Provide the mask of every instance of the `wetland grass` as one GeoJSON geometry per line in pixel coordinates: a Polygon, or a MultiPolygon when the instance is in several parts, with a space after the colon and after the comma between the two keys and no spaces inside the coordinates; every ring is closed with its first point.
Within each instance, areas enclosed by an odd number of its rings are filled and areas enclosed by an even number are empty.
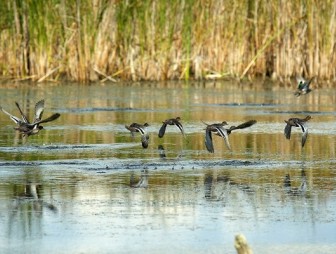
{"type": "Polygon", "coordinates": [[[316,76],[320,80],[336,81],[336,1],[252,1],[176,0],[168,1],[139,0],[131,1],[97,0],[82,0],[70,1],[60,0],[32,1],[4,1],[0,3],[0,75],[20,80],[30,79],[38,82],[63,79],[84,82],[90,81],[196,79],[235,77],[242,79],[246,77],[270,77],[282,80],[297,76],[316,76]]]}

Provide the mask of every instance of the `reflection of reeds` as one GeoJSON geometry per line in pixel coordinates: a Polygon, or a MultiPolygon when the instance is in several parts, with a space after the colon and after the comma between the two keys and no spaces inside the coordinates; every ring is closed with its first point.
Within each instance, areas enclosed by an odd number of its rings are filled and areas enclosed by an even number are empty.
{"type": "Polygon", "coordinates": [[[153,1],[149,0],[135,1],[78,0],[69,2],[64,0],[25,1],[0,2],[0,13],[2,18],[0,22],[0,70],[2,75],[23,79],[31,79],[40,81],[65,77],[71,80],[84,81],[125,79],[138,80],[155,80],[221,77],[226,75],[243,77],[265,75],[282,78],[286,78],[297,75],[318,76],[322,79],[335,79],[336,75],[336,45],[336,1],[325,1],[316,6],[311,2],[272,1],[265,2],[247,1],[217,1],[191,0],[153,1]]]}

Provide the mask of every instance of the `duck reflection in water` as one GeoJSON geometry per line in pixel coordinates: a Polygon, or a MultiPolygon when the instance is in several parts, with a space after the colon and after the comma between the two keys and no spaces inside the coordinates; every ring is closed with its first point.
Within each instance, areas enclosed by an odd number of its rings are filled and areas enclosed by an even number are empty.
{"type": "Polygon", "coordinates": [[[141,171],[141,175],[139,180],[136,180],[134,174],[134,172],[132,172],[130,179],[130,186],[134,188],[148,188],[148,179],[149,173],[147,169],[145,169],[141,171]]]}
{"type": "Polygon", "coordinates": [[[207,174],[206,176],[205,174],[204,182],[204,186],[205,198],[208,199],[212,199],[216,198],[216,197],[213,192],[213,176],[211,174],[207,174]]]}
{"type": "Polygon", "coordinates": [[[238,183],[233,180],[228,176],[217,176],[217,178],[214,177],[213,174],[210,173],[205,175],[204,182],[204,189],[205,195],[204,195],[207,200],[223,200],[230,187],[234,187],[241,192],[246,194],[250,194],[255,192],[250,186],[246,184],[238,183]]]}
{"type": "MultiPolygon", "coordinates": [[[[166,151],[163,145],[158,145],[158,150],[159,156],[161,160],[166,160],[168,159],[167,156],[166,151]]],[[[183,151],[184,150],[180,150],[176,156],[177,157],[170,157],[169,159],[176,160],[178,160],[184,156],[183,151]]],[[[168,155],[172,155],[171,154],[168,149],[168,155]]]]}
{"type": "Polygon", "coordinates": [[[38,213],[42,212],[42,211],[44,207],[53,212],[57,212],[57,207],[56,207],[52,204],[44,201],[40,198],[40,194],[39,193],[42,186],[38,184],[34,183],[28,182],[24,187],[23,191],[18,194],[13,201],[13,211],[17,211],[21,209],[21,207],[29,203],[33,204],[32,208],[34,212],[38,213]]]}
{"type": "Polygon", "coordinates": [[[158,145],[159,157],[162,159],[166,159],[166,155],[164,147],[162,145],[158,145]]]}
{"type": "Polygon", "coordinates": [[[18,189],[17,193],[14,193],[14,198],[12,203],[9,208],[10,213],[8,223],[8,235],[22,236],[22,237],[26,238],[28,233],[31,236],[39,235],[43,233],[43,229],[41,227],[42,223],[43,215],[45,215],[45,211],[49,211],[53,214],[57,214],[58,210],[56,206],[41,199],[40,193],[43,187],[39,184],[28,182],[24,186],[18,185],[14,185],[14,191],[18,189]]]}
{"type": "Polygon", "coordinates": [[[284,180],[283,184],[284,188],[287,193],[295,196],[296,195],[302,195],[306,194],[307,190],[307,182],[305,170],[301,170],[301,183],[299,187],[298,188],[294,187],[292,187],[292,183],[289,174],[286,174],[284,180]]]}

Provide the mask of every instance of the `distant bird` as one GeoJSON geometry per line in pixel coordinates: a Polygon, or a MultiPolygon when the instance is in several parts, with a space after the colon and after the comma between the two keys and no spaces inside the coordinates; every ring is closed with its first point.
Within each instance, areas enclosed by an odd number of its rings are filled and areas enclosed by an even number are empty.
{"type": "Polygon", "coordinates": [[[287,139],[290,139],[291,135],[291,131],[292,127],[297,127],[301,128],[302,133],[302,139],[301,144],[303,148],[307,139],[308,133],[308,129],[306,123],[307,121],[311,119],[311,116],[308,116],[303,119],[295,118],[290,118],[289,120],[285,120],[286,124],[284,131],[284,134],[287,139]]]}
{"type": "Polygon", "coordinates": [[[133,138],[134,138],[134,134],[135,132],[139,132],[141,135],[141,141],[143,149],[148,147],[149,136],[146,130],[146,129],[149,125],[150,124],[146,123],[143,125],[136,123],[132,123],[132,124],[128,126],[126,125],[125,124],[125,128],[130,131],[133,138]]]}
{"type": "Polygon", "coordinates": [[[301,95],[307,94],[307,93],[311,92],[311,89],[309,88],[310,84],[314,78],[314,77],[309,80],[307,80],[303,78],[300,77],[298,78],[297,79],[298,84],[296,92],[293,94],[298,97],[301,95]]]}
{"type": "Polygon", "coordinates": [[[212,138],[212,133],[219,136],[223,138],[228,149],[231,150],[231,148],[228,137],[231,133],[234,130],[239,129],[243,129],[251,126],[255,124],[257,120],[252,120],[245,122],[237,126],[232,126],[229,128],[224,128],[225,125],[228,125],[226,121],[224,121],[220,123],[209,124],[202,122],[207,125],[206,129],[205,130],[205,144],[207,149],[210,153],[214,153],[214,150],[212,138]]]}
{"type": "Polygon", "coordinates": [[[182,125],[180,121],[182,119],[179,117],[174,118],[168,119],[163,122],[163,124],[160,129],[158,135],[159,138],[162,138],[164,136],[166,129],[167,125],[176,125],[179,129],[184,137],[185,135],[184,130],[182,125]]]}
{"type": "Polygon", "coordinates": [[[3,112],[9,116],[17,125],[18,126],[13,128],[25,136],[28,136],[36,134],[41,130],[44,128],[40,124],[48,122],[55,120],[60,117],[60,113],[56,113],[47,118],[43,120],[42,121],[42,117],[44,109],[44,100],[41,100],[35,104],[35,118],[33,122],[29,121],[27,116],[24,114],[19,105],[16,101],[15,103],[16,105],[19,110],[20,114],[21,114],[22,120],[19,118],[11,114],[6,111],[1,107],[0,108],[3,112]]]}

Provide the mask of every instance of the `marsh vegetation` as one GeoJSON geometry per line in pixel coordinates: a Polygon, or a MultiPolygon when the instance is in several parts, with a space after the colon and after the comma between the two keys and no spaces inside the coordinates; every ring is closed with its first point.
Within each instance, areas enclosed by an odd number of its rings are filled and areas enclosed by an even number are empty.
{"type": "Polygon", "coordinates": [[[184,0],[160,1],[143,0],[137,1],[81,0],[73,1],[57,0],[35,1],[22,1],[1,1],[0,6],[0,74],[6,78],[27,79],[37,81],[66,79],[83,82],[102,80],[157,80],[180,79],[204,79],[209,78],[269,76],[281,80],[296,76],[316,76],[320,79],[334,81],[336,77],[336,1],[321,1],[317,4],[313,1],[241,1],[184,0]]]}

